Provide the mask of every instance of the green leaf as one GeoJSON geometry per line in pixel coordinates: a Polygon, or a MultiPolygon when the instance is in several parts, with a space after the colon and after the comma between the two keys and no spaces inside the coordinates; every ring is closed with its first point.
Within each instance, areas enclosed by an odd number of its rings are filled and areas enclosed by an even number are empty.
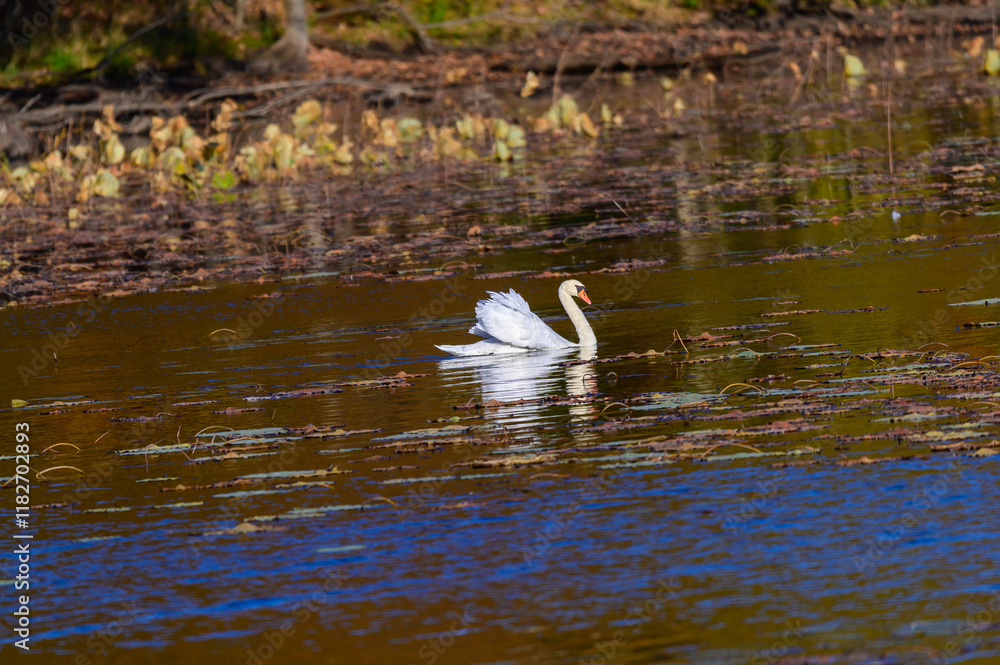
{"type": "Polygon", "coordinates": [[[212,178],[212,185],[219,189],[228,190],[235,186],[236,182],[236,177],[231,171],[227,170],[222,172],[216,172],[212,178]]]}
{"type": "Polygon", "coordinates": [[[417,141],[423,134],[423,127],[418,119],[410,117],[400,119],[397,123],[397,128],[400,140],[406,143],[411,143],[417,141]]]}

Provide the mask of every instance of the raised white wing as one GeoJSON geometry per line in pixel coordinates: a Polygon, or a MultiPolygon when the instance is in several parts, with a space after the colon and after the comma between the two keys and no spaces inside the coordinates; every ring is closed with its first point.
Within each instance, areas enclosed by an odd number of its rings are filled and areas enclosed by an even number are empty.
{"type": "Polygon", "coordinates": [[[572,347],[577,345],[559,335],[530,310],[529,304],[512,289],[507,293],[488,292],[491,299],[478,301],[476,309],[477,323],[468,332],[490,339],[495,339],[513,346],[528,349],[552,349],[572,347]]]}

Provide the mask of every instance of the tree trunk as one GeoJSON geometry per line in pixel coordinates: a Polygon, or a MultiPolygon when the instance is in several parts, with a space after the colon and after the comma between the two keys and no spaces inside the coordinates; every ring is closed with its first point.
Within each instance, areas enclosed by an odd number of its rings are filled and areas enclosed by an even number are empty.
{"type": "Polygon", "coordinates": [[[284,35],[268,49],[251,61],[248,67],[250,73],[262,75],[272,75],[288,72],[301,72],[308,69],[307,53],[309,41],[307,29],[305,0],[286,0],[286,29],[284,35]]]}

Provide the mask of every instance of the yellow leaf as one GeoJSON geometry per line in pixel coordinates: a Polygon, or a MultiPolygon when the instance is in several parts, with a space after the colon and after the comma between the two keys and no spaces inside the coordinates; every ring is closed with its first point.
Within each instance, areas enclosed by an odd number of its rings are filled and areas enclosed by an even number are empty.
{"type": "Polygon", "coordinates": [[[104,146],[103,157],[105,164],[114,165],[121,163],[124,159],[125,155],[125,149],[117,134],[111,134],[104,146]]]}
{"type": "Polygon", "coordinates": [[[377,135],[380,131],[380,125],[378,117],[374,110],[368,109],[362,113],[362,124],[377,135]]]}
{"type": "Polygon", "coordinates": [[[113,105],[106,105],[103,109],[103,113],[104,121],[108,128],[115,132],[122,132],[122,127],[114,120],[114,109],[113,105]]]}
{"type": "Polygon", "coordinates": [[[119,192],[120,184],[116,176],[108,171],[102,169],[97,174],[93,185],[92,190],[95,195],[107,198],[117,198],[119,192]]]}
{"type": "Polygon", "coordinates": [[[1000,52],[996,49],[988,49],[985,56],[983,68],[988,75],[995,76],[1000,72],[1000,52]]]}
{"type": "Polygon", "coordinates": [[[399,142],[399,135],[397,125],[394,119],[388,118],[380,120],[379,142],[385,146],[391,148],[396,147],[399,142]]]}
{"type": "Polygon", "coordinates": [[[22,202],[21,198],[12,190],[8,188],[4,188],[0,187],[0,207],[8,205],[20,205],[22,202]]]}
{"type": "Polygon", "coordinates": [[[540,83],[540,79],[535,72],[529,71],[527,74],[525,83],[520,92],[520,97],[525,98],[530,97],[537,89],[540,83]]]}
{"type": "Polygon", "coordinates": [[[576,117],[574,124],[574,128],[577,133],[592,138],[599,136],[599,131],[590,118],[588,114],[582,113],[576,117]]]}
{"type": "Polygon", "coordinates": [[[317,122],[322,119],[323,112],[322,107],[317,100],[308,100],[297,107],[292,119],[293,124],[298,132],[317,122]]]}
{"type": "Polygon", "coordinates": [[[350,149],[350,145],[346,142],[344,144],[340,145],[334,153],[334,159],[338,164],[345,165],[349,165],[353,162],[354,158],[353,154],[350,149]]]}
{"type": "Polygon", "coordinates": [[[274,149],[274,158],[276,166],[282,170],[287,170],[292,168],[294,164],[293,151],[295,146],[293,138],[286,134],[282,134],[277,140],[274,149]]]}
{"type": "Polygon", "coordinates": [[[87,161],[91,155],[91,150],[89,146],[84,144],[79,144],[69,148],[68,155],[79,161],[87,161]]]}
{"type": "Polygon", "coordinates": [[[574,99],[568,95],[563,95],[558,101],[556,105],[558,119],[562,126],[567,127],[572,126],[578,113],[578,106],[574,99]]]}
{"type": "Polygon", "coordinates": [[[506,141],[508,137],[510,126],[503,118],[493,119],[492,129],[495,139],[502,141],[506,141]]]}
{"type": "Polygon", "coordinates": [[[519,125],[511,125],[508,130],[506,142],[509,147],[514,148],[526,147],[526,136],[523,128],[519,125]]]}
{"type": "Polygon", "coordinates": [[[494,144],[494,150],[493,157],[498,161],[508,161],[512,159],[512,155],[510,149],[503,141],[497,140],[494,144]]]}
{"type": "Polygon", "coordinates": [[[220,108],[220,112],[212,122],[212,128],[218,132],[226,132],[232,127],[232,118],[233,114],[238,107],[231,99],[227,99],[222,104],[220,108]]]}
{"type": "Polygon", "coordinates": [[[844,63],[845,75],[849,77],[858,77],[863,76],[867,73],[864,64],[860,58],[852,54],[844,54],[844,63]]]}
{"type": "Polygon", "coordinates": [[[270,142],[282,134],[281,128],[277,124],[271,123],[264,128],[263,137],[266,141],[270,142]]]}

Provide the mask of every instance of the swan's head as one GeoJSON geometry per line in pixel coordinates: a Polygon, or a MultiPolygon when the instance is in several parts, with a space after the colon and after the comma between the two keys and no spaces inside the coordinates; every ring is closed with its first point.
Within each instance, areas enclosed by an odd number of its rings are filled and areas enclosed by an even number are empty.
{"type": "Polygon", "coordinates": [[[578,297],[588,304],[592,304],[583,284],[577,280],[566,280],[560,286],[560,291],[567,293],[568,295],[578,297]]]}

